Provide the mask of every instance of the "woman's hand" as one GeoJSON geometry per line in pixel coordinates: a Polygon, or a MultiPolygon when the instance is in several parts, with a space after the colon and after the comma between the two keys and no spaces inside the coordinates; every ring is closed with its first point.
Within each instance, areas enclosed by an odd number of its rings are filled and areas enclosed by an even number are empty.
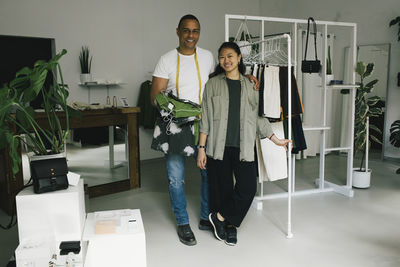
{"type": "Polygon", "coordinates": [[[246,76],[250,81],[250,82],[254,83],[254,90],[258,91],[260,86],[258,79],[256,77],[252,75],[246,75],[246,76]]]}
{"type": "Polygon", "coordinates": [[[200,148],[198,149],[197,162],[197,166],[201,169],[205,170],[206,168],[207,157],[206,156],[205,150],[204,148],[200,148]]]}
{"type": "Polygon", "coordinates": [[[281,139],[277,138],[275,134],[273,134],[270,138],[271,141],[275,144],[279,146],[283,146],[287,152],[288,147],[287,149],[287,147],[289,143],[292,144],[292,141],[288,139],[281,139]]]}

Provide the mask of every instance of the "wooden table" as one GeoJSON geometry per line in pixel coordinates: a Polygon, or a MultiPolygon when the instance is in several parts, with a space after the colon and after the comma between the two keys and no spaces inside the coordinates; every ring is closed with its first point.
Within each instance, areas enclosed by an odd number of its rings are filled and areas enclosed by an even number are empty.
{"type": "MultiPolygon", "coordinates": [[[[128,108],[112,108],[106,109],[81,111],[81,118],[70,118],[70,128],[73,129],[121,125],[126,125],[128,134],[128,159],[129,179],[114,182],[95,186],[88,188],[89,197],[94,197],[118,192],[140,187],[140,165],[139,142],[138,119],[139,107],[132,107],[128,108]]],[[[11,215],[13,208],[13,200],[17,192],[22,188],[23,184],[22,166],[20,166],[20,170],[15,179],[12,178],[10,160],[7,152],[3,150],[0,154],[0,207],[11,215]]],[[[47,118],[44,113],[38,112],[35,117],[39,124],[44,127],[48,127],[47,118]]],[[[62,125],[64,125],[64,115],[60,113],[60,120],[62,125]]]]}

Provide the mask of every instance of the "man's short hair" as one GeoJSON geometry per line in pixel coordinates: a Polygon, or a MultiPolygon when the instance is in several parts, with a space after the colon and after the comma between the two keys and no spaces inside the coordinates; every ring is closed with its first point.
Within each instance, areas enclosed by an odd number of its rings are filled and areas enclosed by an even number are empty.
{"type": "Polygon", "coordinates": [[[184,15],[180,20],[178,24],[178,29],[180,29],[181,25],[184,20],[193,20],[197,21],[197,22],[199,25],[200,28],[200,23],[198,19],[194,15],[190,14],[186,14],[188,15],[184,15]]]}

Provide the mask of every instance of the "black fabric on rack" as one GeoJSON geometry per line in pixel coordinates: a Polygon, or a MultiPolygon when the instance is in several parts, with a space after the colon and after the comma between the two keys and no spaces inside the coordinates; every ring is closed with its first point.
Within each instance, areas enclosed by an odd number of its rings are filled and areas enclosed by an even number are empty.
{"type": "Polygon", "coordinates": [[[138,104],[137,104],[140,108],[140,112],[138,116],[138,118],[139,126],[144,126],[145,129],[154,129],[155,125],[155,123],[158,113],[157,109],[151,104],[150,98],[151,82],[148,80],[141,84],[139,97],[138,100],[138,104]]]}
{"type": "MultiPolygon", "coordinates": [[[[282,66],[284,67],[280,67],[279,74],[280,89],[281,105],[284,117],[287,117],[288,113],[288,93],[287,95],[288,87],[288,82],[287,75],[288,67],[282,66]]],[[[303,113],[303,108],[299,93],[296,79],[294,75],[294,69],[292,66],[291,71],[291,88],[292,96],[291,94],[292,110],[292,115],[298,115],[303,113]]]]}
{"type": "MultiPolygon", "coordinates": [[[[292,152],[293,154],[297,154],[301,151],[307,149],[307,147],[301,120],[300,115],[293,115],[292,118],[292,143],[293,141],[292,152]]],[[[285,138],[288,138],[288,120],[289,119],[285,118],[283,123],[284,125],[285,138]]]]}
{"type": "Polygon", "coordinates": [[[265,65],[262,65],[262,69],[259,81],[260,86],[259,89],[259,116],[263,116],[264,112],[264,96],[263,98],[264,92],[264,75],[265,65]]]}

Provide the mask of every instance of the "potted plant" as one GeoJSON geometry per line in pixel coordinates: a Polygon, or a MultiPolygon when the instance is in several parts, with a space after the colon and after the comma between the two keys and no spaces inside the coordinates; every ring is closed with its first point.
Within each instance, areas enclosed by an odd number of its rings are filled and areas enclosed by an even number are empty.
{"type": "Polygon", "coordinates": [[[21,163],[21,159],[18,149],[20,142],[23,142],[33,154],[39,156],[56,154],[64,152],[64,144],[69,132],[69,118],[71,110],[67,105],[67,99],[68,95],[67,86],[64,82],[62,72],[59,63],[60,58],[68,52],[64,49],[52,59],[47,62],[43,61],[37,61],[32,68],[25,67],[16,73],[15,78],[8,83],[3,85],[0,90],[0,150],[8,146],[12,165],[12,171],[14,175],[19,171],[19,167],[21,163]],[[29,106],[29,102],[36,98],[40,93],[42,96],[42,107],[47,118],[49,127],[45,128],[37,123],[35,119],[35,112],[33,108],[29,106]],[[45,89],[45,80],[52,77],[54,83],[45,89]],[[63,111],[63,120],[60,120],[60,111],[63,111]]]}
{"type": "MultiPolygon", "coordinates": [[[[390,142],[394,147],[399,148],[400,148],[400,120],[396,120],[391,124],[390,131],[390,136],[389,138],[390,142]]],[[[398,174],[400,174],[400,168],[395,172],[398,174]]]]}
{"type": "Polygon", "coordinates": [[[334,81],[334,76],[332,72],[332,64],[331,55],[330,50],[331,52],[331,48],[332,47],[328,46],[328,56],[326,60],[326,84],[328,84],[328,86],[333,79],[334,81]]]}
{"type": "Polygon", "coordinates": [[[353,186],[359,188],[368,188],[370,185],[370,181],[371,171],[368,167],[368,159],[366,155],[369,148],[369,139],[371,139],[378,143],[383,144],[374,134],[369,134],[369,129],[376,133],[381,133],[380,129],[373,125],[369,125],[368,120],[369,117],[376,117],[383,113],[382,108],[374,107],[381,98],[377,96],[367,97],[367,94],[373,92],[374,86],[379,80],[375,79],[365,84],[365,79],[371,75],[375,65],[372,63],[365,64],[364,62],[357,62],[355,69],[355,71],[359,76],[360,82],[355,83],[359,85],[356,95],[355,106],[355,117],[354,140],[354,147],[356,152],[361,152],[362,154],[359,168],[356,168],[353,172],[353,186]]]}
{"type": "Polygon", "coordinates": [[[91,69],[92,57],[90,54],[88,46],[82,46],[79,57],[80,65],[81,69],[80,80],[82,84],[85,84],[87,82],[91,82],[92,80],[91,69]]]}

